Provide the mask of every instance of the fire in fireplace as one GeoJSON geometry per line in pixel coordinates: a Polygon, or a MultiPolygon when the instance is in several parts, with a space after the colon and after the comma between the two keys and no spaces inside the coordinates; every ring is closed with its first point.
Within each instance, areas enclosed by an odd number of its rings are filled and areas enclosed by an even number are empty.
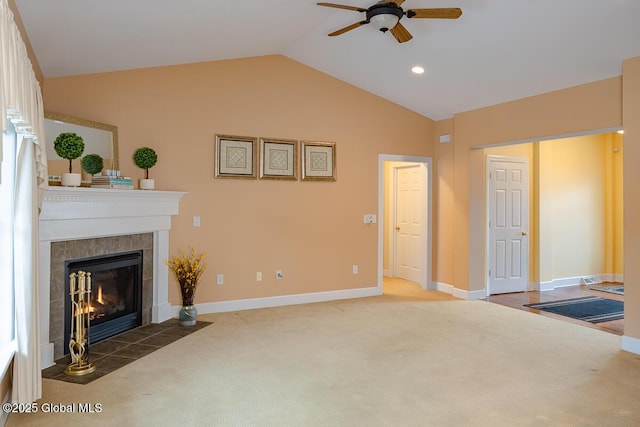
{"type": "MultiPolygon", "coordinates": [[[[142,250],[89,258],[69,260],[65,262],[65,270],[66,294],[69,295],[69,274],[81,271],[91,273],[90,327],[89,336],[89,343],[94,344],[102,340],[141,325],[142,315],[142,250]]],[[[64,353],[69,353],[68,344],[71,331],[71,303],[68,297],[65,301],[65,336],[64,353]]]]}

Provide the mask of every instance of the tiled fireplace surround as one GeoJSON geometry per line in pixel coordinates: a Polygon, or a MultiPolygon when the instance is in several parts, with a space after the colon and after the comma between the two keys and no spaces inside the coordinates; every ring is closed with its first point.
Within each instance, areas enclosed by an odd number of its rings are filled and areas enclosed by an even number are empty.
{"type": "Polygon", "coordinates": [[[52,365],[63,352],[64,304],[64,260],[116,253],[137,249],[143,249],[143,323],[160,323],[174,316],[174,308],[168,303],[168,269],[165,263],[169,252],[169,231],[171,227],[171,215],[178,215],[178,203],[184,192],[52,187],[44,191],[39,227],[40,324],[41,346],[41,365],[43,369],[52,365]]]}

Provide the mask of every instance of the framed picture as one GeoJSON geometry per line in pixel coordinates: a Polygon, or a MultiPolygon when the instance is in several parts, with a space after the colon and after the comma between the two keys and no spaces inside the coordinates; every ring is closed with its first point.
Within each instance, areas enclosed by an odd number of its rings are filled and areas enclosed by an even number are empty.
{"type": "Polygon", "coordinates": [[[336,148],[335,143],[327,142],[317,142],[301,141],[302,172],[302,181],[336,181],[336,148]]]}
{"type": "Polygon", "coordinates": [[[297,141],[291,140],[278,139],[260,138],[260,179],[297,180],[297,141]]]}
{"type": "Polygon", "coordinates": [[[238,178],[255,179],[257,167],[257,138],[253,137],[249,137],[225,135],[216,135],[215,146],[215,178],[238,178]]]}

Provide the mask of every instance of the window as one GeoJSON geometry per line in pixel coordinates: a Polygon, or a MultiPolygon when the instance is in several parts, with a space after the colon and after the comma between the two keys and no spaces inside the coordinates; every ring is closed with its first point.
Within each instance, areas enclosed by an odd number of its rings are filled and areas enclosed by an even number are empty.
{"type": "Polygon", "coordinates": [[[0,172],[0,377],[4,374],[13,356],[15,345],[14,339],[15,329],[14,279],[13,274],[13,223],[14,201],[15,165],[17,141],[18,137],[12,125],[10,125],[9,129],[2,134],[2,158],[0,172]]]}

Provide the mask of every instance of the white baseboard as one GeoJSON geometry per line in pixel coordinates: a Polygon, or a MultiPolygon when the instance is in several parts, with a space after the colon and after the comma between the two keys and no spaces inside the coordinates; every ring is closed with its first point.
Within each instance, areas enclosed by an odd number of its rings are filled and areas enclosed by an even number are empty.
{"type": "Polygon", "coordinates": [[[435,289],[442,292],[447,293],[457,298],[465,300],[473,300],[482,299],[486,298],[486,290],[484,289],[472,291],[469,291],[456,288],[452,285],[447,284],[442,282],[438,282],[434,281],[433,284],[435,284],[435,289]]]}
{"type": "Polygon", "coordinates": [[[55,364],[54,359],[54,343],[48,343],[40,346],[41,354],[41,369],[45,369],[54,365],[55,364]]]}
{"type": "Polygon", "coordinates": [[[152,318],[151,323],[161,323],[173,317],[174,316],[174,312],[173,308],[170,303],[168,303],[161,305],[152,307],[152,318]]]}
{"type": "Polygon", "coordinates": [[[624,335],[623,334],[621,342],[621,346],[622,350],[636,354],[640,354],[640,339],[631,337],[624,335]]]}
{"type": "Polygon", "coordinates": [[[622,274],[608,274],[606,275],[602,275],[602,280],[600,281],[607,282],[611,282],[624,283],[624,275],[622,274]]]}
{"type": "MultiPolygon", "coordinates": [[[[382,295],[382,288],[374,287],[322,292],[271,297],[226,301],[199,304],[195,304],[199,314],[206,314],[236,311],[292,305],[322,302],[375,296],[382,295]]],[[[181,307],[172,305],[173,317],[177,317],[181,307]]]]}
{"type": "Polygon", "coordinates": [[[454,286],[441,282],[434,281],[433,283],[432,281],[432,285],[434,285],[435,290],[446,293],[452,295],[453,295],[454,286]]]}
{"type": "Polygon", "coordinates": [[[586,277],[590,277],[594,279],[593,285],[605,282],[615,282],[624,283],[623,274],[596,274],[594,275],[587,275],[555,279],[550,281],[542,282],[533,282],[531,285],[533,290],[540,291],[544,291],[555,290],[553,289],[569,286],[575,286],[583,284],[583,279],[586,277]]]}

